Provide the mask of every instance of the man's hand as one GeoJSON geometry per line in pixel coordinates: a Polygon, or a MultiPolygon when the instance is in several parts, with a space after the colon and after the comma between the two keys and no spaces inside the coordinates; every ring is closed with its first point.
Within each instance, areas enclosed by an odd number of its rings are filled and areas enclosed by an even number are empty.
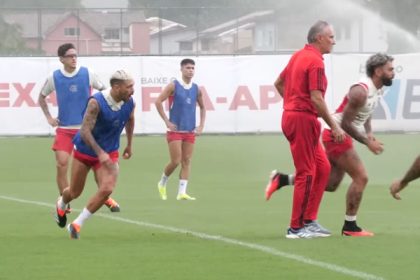
{"type": "Polygon", "coordinates": [[[166,124],[167,128],[171,131],[175,131],[177,130],[177,126],[171,122],[169,121],[167,121],[166,124]]]}
{"type": "Polygon", "coordinates": [[[383,143],[380,142],[373,137],[372,138],[368,138],[367,144],[366,144],[369,150],[373,153],[377,155],[383,152],[383,143]]]}
{"type": "Polygon", "coordinates": [[[403,188],[400,181],[398,180],[397,180],[393,182],[390,187],[390,192],[393,197],[397,200],[401,200],[400,194],[399,193],[402,189],[403,188]]]}
{"type": "Polygon", "coordinates": [[[53,118],[51,117],[47,119],[48,123],[53,127],[57,127],[58,126],[60,122],[58,118],[53,118]]]}
{"type": "Polygon", "coordinates": [[[103,151],[98,156],[99,162],[108,169],[113,169],[114,167],[114,165],[110,157],[109,158],[109,154],[103,151]]]}
{"type": "Polygon", "coordinates": [[[131,147],[128,147],[128,146],[124,149],[123,153],[123,157],[124,159],[128,159],[131,158],[132,154],[131,147]]]}
{"type": "Polygon", "coordinates": [[[338,126],[335,127],[331,129],[331,130],[334,142],[342,142],[344,140],[345,136],[345,132],[338,126]]]}
{"type": "Polygon", "coordinates": [[[196,126],[196,131],[195,131],[197,136],[201,135],[203,130],[203,126],[198,126],[197,128],[196,126]]]}

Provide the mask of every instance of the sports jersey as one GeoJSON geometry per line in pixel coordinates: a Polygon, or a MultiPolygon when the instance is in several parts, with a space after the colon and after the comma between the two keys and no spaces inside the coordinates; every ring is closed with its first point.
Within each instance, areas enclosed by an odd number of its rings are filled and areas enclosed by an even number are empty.
{"type": "Polygon", "coordinates": [[[89,79],[87,68],[81,67],[77,74],[71,78],[69,78],[63,75],[59,69],[53,72],[54,85],[56,86],[56,93],[58,108],[58,117],[61,126],[81,125],[83,116],[82,113],[90,94],[89,79]]]}
{"type": "Polygon", "coordinates": [[[284,102],[283,106],[285,111],[302,111],[311,113],[317,115],[317,111],[312,102],[310,91],[317,90],[321,91],[324,97],[327,86],[327,80],[325,74],[323,59],[321,52],[311,45],[307,44],[304,48],[296,52],[291,58],[285,69],[281,72],[280,77],[284,84],[284,95],[283,93],[284,102]]]}
{"type": "MultiPolygon", "coordinates": [[[[352,86],[358,85],[365,89],[368,95],[366,102],[359,110],[355,118],[351,124],[359,130],[359,131],[363,132],[365,131],[364,126],[365,122],[367,121],[374,111],[378,104],[380,99],[383,95],[384,91],[383,87],[379,89],[377,89],[370,78],[366,78],[368,79],[363,79],[357,83],[352,86]]],[[[348,94],[347,94],[340,105],[332,116],[336,121],[337,123],[341,124],[343,116],[343,112],[345,107],[349,101],[348,94]]]]}
{"type": "MultiPolygon", "coordinates": [[[[109,153],[118,150],[120,143],[120,135],[130,117],[131,114],[134,108],[134,101],[131,97],[128,102],[124,102],[118,110],[112,108],[102,92],[98,92],[92,96],[99,104],[99,113],[93,129],[92,130],[92,135],[97,143],[105,152],[109,153]]],[[[95,157],[98,157],[91,147],[84,142],[79,131],[74,138],[73,141],[76,150],[82,153],[95,157]]]]}
{"type": "Polygon", "coordinates": [[[170,115],[169,120],[177,126],[177,131],[181,131],[190,132],[195,130],[196,124],[196,105],[198,93],[198,88],[197,84],[193,83],[190,88],[183,86],[179,81],[175,80],[174,82],[175,86],[174,94],[170,98],[170,103],[171,105],[169,115],[170,115]]]}
{"type": "Polygon", "coordinates": [[[104,85],[95,74],[85,67],[78,67],[72,73],[66,72],[63,68],[55,71],[48,77],[41,91],[42,95],[47,96],[56,90],[56,92],[58,107],[58,118],[60,121],[59,127],[64,128],[80,128],[83,115],[82,113],[86,105],[91,92],[91,87],[100,90],[106,89],[104,85]]]}

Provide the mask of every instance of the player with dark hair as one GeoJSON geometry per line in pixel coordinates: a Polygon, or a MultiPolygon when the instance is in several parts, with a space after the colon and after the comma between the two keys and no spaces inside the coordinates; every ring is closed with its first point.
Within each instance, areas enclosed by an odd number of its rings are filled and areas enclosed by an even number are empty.
{"type": "MultiPolygon", "coordinates": [[[[336,111],[332,116],[341,126],[343,130],[347,133],[343,142],[338,143],[333,140],[333,135],[331,129],[323,129],[322,138],[331,166],[328,184],[326,184],[326,191],[333,192],[337,189],[346,173],[353,179],[347,192],[346,201],[346,211],[344,224],[342,230],[342,234],[348,236],[373,236],[374,234],[359,227],[356,222],[356,217],[362,198],[363,192],[368,182],[368,177],[367,172],[358,154],[353,146],[353,139],[367,146],[370,151],[375,154],[380,154],[383,150],[383,144],[374,137],[371,126],[371,118],[372,114],[384,92],[384,86],[391,86],[394,75],[393,58],[386,54],[378,53],[369,57],[366,63],[366,78],[351,86],[349,91],[336,111]]],[[[293,184],[294,175],[287,175],[275,172],[276,182],[268,186],[266,190],[266,198],[269,199],[274,191],[286,185],[293,184]]]]}
{"type": "Polygon", "coordinates": [[[183,59],[180,64],[182,76],[180,80],[175,80],[167,85],[156,101],[155,104],[158,112],[167,127],[167,139],[170,157],[170,161],[165,167],[158,185],[158,189],[160,197],[163,201],[167,199],[166,187],[169,177],[180,163],[181,167],[179,177],[179,183],[177,200],[195,200],[195,198],[188,195],[186,191],[190,172],[190,165],[193,152],[196,135],[200,135],[204,127],[206,112],[204,105],[202,92],[198,85],[192,82],[195,71],[195,62],[191,59],[183,59]],[[163,108],[163,102],[169,98],[170,109],[168,118],[163,108]],[[196,126],[196,110],[197,104],[200,110],[200,121],[198,126],[196,126]]]}
{"type": "MultiPolygon", "coordinates": [[[[91,87],[100,91],[106,88],[97,75],[87,68],[77,66],[77,52],[75,46],[69,42],[59,46],[57,53],[60,61],[63,65],[62,69],[55,70],[47,79],[39,95],[38,102],[49,124],[53,127],[57,127],[56,132],[55,140],[52,148],[55,153],[57,173],[56,177],[59,193],[62,194],[63,190],[69,185],[67,172],[73,148],[72,140],[82,125],[83,111],[91,94],[91,87]],[[47,104],[46,99],[54,90],[56,94],[58,109],[58,117],[52,117],[47,104]]],[[[108,208],[113,212],[120,212],[120,205],[110,197],[105,203],[108,208]]]]}
{"type": "Polygon", "coordinates": [[[90,199],[87,205],[80,214],[68,227],[71,239],[79,239],[80,229],[85,221],[101,207],[109,197],[115,188],[119,170],[118,162],[121,131],[125,128],[127,140],[127,145],[123,152],[123,159],[129,159],[132,154],[132,140],[134,128],[134,109],[135,105],[132,96],[134,92],[134,81],[131,75],[122,69],[114,73],[110,80],[111,87],[110,91],[96,93],[88,101],[81,128],[74,138],[74,150],[70,186],[64,189],[63,194],[57,199],[56,216],[58,227],[65,227],[67,222],[66,211],[67,204],[80,196],[83,191],[88,173],[92,168],[99,189],[90,199]]]}

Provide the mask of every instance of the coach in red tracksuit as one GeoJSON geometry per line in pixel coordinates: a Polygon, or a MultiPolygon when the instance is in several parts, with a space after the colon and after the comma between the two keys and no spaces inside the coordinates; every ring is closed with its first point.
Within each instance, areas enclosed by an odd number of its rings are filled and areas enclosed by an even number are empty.
{"type": "Polygon", "coordinates": [[[332,134],[335,141],[342,141],[344,134],[342,130],[331,117],[324,99],[327,85],[322,54],[330,53],[335,42],[332,26],[323,21],[318,21],[310,29],[308,33],[308,44],[292,56],[289,62],[276,81],[274,85],[284,100],[284,111],[282,117],[282,130],[290,145],[296,171],[294,185],[293,206],[290,227],[287,231],[286,238],[307,238],[332,235],[329,231],[321,226],[316,221],[320,203],[327,183],[330,171],[330,165],[325,152],[319,141],[320,137],[321,127],[318,117],[322,117],[332,130],[332,134]]]}

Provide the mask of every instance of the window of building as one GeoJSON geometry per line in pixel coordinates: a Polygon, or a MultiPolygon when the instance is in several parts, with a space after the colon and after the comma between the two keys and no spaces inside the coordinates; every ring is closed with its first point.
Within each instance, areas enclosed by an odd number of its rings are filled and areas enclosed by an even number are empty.
{"type": "Polygon", "coordinates": [[[210,50],[210,40],[207,38],[203,39],[201,39],[201,49],[202,51],[206,51],[210,50]]]}
{"type": "Polygon", "coordinates": [[[104,31],[104,39],[109,40],[119,40],[120,38],[120,29],[116,28],[106,28],[104,31]]]}
{"type": "Polygon", "coordinates": [[[260,51],[264,51],[273,50],[274,48],[274,40],[275,28],[273,24],[267,23],[266,24],[262,24],[256,28],[255,33],[255,42],[256,50],[260,51]]]}
{"type": "Polygon", "coordinates": [[[180,50],[183,51],[192,51],[193,49],[193,43],[191,42],[183,41],[185,42],[180,42],[180,50]]]}
{"type": "Polygon", "coordinates": [[[80,29],[78,28],[70,27],[66,27],[68,28],[64,28],[64,35],[67,36],[79,36],[80,34],[80,29]]]}
{"type": "Polygon", "coordinates": [[[335,35],[335,39],[339,41],[340,40],[350,40],[351,36],[351,27],[350,23],[343,23],[341,24],[335,24],[334,27],[335,35]]]}

